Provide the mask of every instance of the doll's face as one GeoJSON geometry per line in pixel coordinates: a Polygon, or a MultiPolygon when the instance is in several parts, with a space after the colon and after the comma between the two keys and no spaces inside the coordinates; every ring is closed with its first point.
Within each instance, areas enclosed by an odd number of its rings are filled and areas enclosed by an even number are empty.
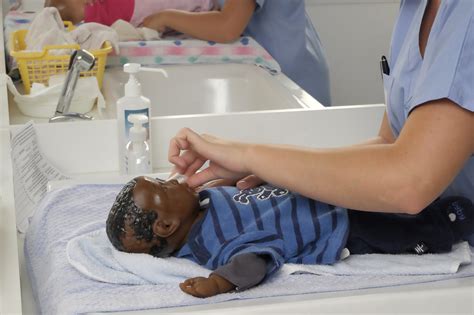
{"type": "Polygon", "coordinates": [[[86,4],[91,1],[85,0],[46,0],[45,3],[45,7],[56,7],[58,10],[63,21],[70,21],[74,24],[81,22],[84,18],[84,11],[86,4]]]}
{"type": "Polygon", "coordinates": [[[139,177],[133,191],[133,199],[136,205],[140,208],[157,212],[159,217],[164,216],[179,217],[177,218],[184,219],[193,215],[198,208],[199,210],[197,193],[185,183],[180,184],[177,180],[163,181],[147,177],[139,177]]]}
{"type": "MultiPolygon", "coordinates": [[[[181,246],[187,235],[199,212],[199,201],[197,193],[185,183],[180,184],[175,180],[165,182],[147,177],[139,177],[133,190],[133,200],[136,206],[142,209],[153,212],[158,216],[152,226],[154,234],[167,239],[168,247],[160,258],[170,254],[181,246]]],[[[144,240],[138,240],[134,237],[133,228],[126,224],[125,227],[126,232],[122,240],[124,246],[127,252],[140,253],[148,253],[151,247],[156,245],[155,241],[147,242],[144,240]]]]}

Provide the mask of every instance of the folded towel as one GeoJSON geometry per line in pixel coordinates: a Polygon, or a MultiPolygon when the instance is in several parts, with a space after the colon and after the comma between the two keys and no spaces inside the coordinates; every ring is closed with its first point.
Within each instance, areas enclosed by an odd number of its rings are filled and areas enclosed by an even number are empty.
{"type": "MultiPolygon", "coordinates": [[[[36,210],[26,235],[25,244],[25,261],[34,294],[41,314],[72,314],[96,312],[128,311],[190,305],[206,304],[238,299],[252,299],[264,297],[323,292],[330,292],[366,288],[383,287],[464,277],[474,276],[474,264],[460,266],[458,273],[431,275],[412,275],[408,276],[394,275],[351,275],[345,276],[302,274],[287,274],[296,270],[286,270],[287,265],[279,272],[256,287],[245,291],[228,293],[205,299],[195,298],[182,292],[176,283],[124,285],[100,282],[82,274],[69,263],[66,248],[71,240],[104,228],[108,213],[122,185],[79,185],[56,190],[47,194],[36,210]]],[[[165,281],[169,281],[175,276],[177,280],[190,275],[199,274],[199,270],[195,269],[172,275],[165,281]]],[[[144,279],[144,275],[135,271],[136,279],[144,279]]],[[[120,267],[130,272],[129,265],[120,267]]],[[[186,268],[197,267],[197,265],[187,265],[186,268]]]]}
{"type": "Polygon", "coordinates": [[[466,265],[471,263],[471,254],[468,242],[464,242],[459,244],[454,245],[451,252],[440,254],[426,254],[422,255],[410,254],[397,255],[383,254],[350,255],[347,259],[340,261],[333,265],[308,265],[286,264],[284,268],[287,273],[292,274],[301,273],[299,274],[307,273],[319,275],[424,275],[447,274],[452,274],[457,273],[461,265],[466,265]]]}
{"type": "Polygon", "coordinates": [[[69,241],[66,250],[69,263],[82,273],[88,277],[95,280],[108,283],[121,284],[161,284],[172,283],[176,284],[183,281],[188,278],[192,277],[203,276],[207,277],[211,271],[189,260],[172,257],[166,258],[157,258],[147,254],[132,254],[119,251],[114,248],[108,239],[105,231],[103,222],[97,222],[86,227],[87,230],[102,227],[86,234],[77,236],[69,241]]]}
{"type": "Polygon", "coordinates": [[[101,24],[95,23],[85,23],[80,25],[72,31],[69,34],[73,40],[75,42],[80,45],[82,49],[91,50],[96,50],[101,48],[105,42],[109,42],[117,53],[119,53],[119,48],[118,44],[119,40],[119,37],[116,31],[112,28],[101,24]]]}
{"type": "MultiPolygon", "coordinates": [[[[58,10],[53,7],[47,7],[40,11],[33,20],[29,28],[25,38],[26,50],[31,51],[42,51],[44,46],[49,45],[54,45],[75,44],[74,40],[71,37],[64,29],[64,24],[58,10]]],[[[67,54],[69,50],[55,50],[50,53],[60,55],[67,54]]]]}
{"type": "Polygon", "coordinates": [[[126,21],[119,19],[110,26],[118,34],[119,42],[130,41],[144,41],[159,40],[160,36],[157,31],[149,28],[143,27],[136,28],[130,23],[126,21]]]}
{"type": "MultiPolygon", "coordinates": [[[[133,254],[117,251],[108,240],[102,221],[93,225],[103,228],[75,237],[69,241],[67,247],[67,254],[69,263],[86,276],[102,282],[118,284],[153,284],[178,283],[190,277],[202,276],[207,277],[210,271],[186,259],[180,259],[173,257],[165,258],[158,258],[145,254],[133,254]]],[[[455,246],[452,252],[443,254],[411,255],[386,255],[382,254],[352,255],[346,259],[333,265],[317,265],[285,264],[280,273],[287,274],[301,274],[305,273],[321,275],[424,275],[456,273],[461,265],[471,263],[469,244],[465,242],[455,246]]]]}
{"type": "MultiPolygon", "coordinates": [[[[51,45],[80,44],[81,48],[91,50],[100,49],[105,42],[109,41],[116,52],[118,52],[118,35],[112,28],[96,23],[88,23],[82,24],[72,31],[67,33],[58,10],[54,7],[46,7],[37,14],[33,20],[28,30],[25,41],[28,51],[42,51],[44,46],[51,45]]],[[[68,49],[50,50],[51,54],[61,55],[71,53],[68,49]]]]}

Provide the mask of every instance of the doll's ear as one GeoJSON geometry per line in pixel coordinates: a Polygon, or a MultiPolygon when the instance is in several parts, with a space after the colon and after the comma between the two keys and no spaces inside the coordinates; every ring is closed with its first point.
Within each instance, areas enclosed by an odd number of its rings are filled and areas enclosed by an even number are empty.
{"type": "Polygon", "coordinates": [[[170,236],[176,232],[176,231],[180,226],[180,221],[178,220],[159,219],[155,221],[153,225],[153,229],[154,233],[161,237],[166,238],[170,236]]]}

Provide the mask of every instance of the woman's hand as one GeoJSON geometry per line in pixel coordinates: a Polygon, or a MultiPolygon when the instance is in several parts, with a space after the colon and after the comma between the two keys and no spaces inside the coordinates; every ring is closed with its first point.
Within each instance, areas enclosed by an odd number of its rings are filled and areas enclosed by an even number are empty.
{"type": "Polygon", "coordinates": [[[250,175],[236,181],[232,179],[221,179],[213,180],[198,187],[198,191],[203,189],[215,187],[226,186],[236,186],[238,189],[243,190],[253,188],[265,183],[265,182],[258,177],[254,175],[250,175]]]}
{"type": "Polygon", "coordinates": [[[253,188],[257,186],[261,185],[265,183],[265,181],[254,175],[250,175],[243,178],[236,182],[235,186],[239,189],[242,190],[253,188]]]}
{"type": "Polygon", "coordinates": [[[190,278],[179,284],[182,291],[188,294],[192,295],[196,297],[203,298],[210,297],[219,294],[228,292],[235,289],[235,285],[220,276],[215,274],[211,274],[208,278],[200,277],[190,278]]]}
{"type": "Polygon", "coordinates": [[[165,21],[166,17],[166,13],[167,12],[163,11],[147,16],[143,21],[141,26],[156,30],[160,33],[164,33],[167,28],[166,22],[165,21]]]}
{"type": "Polygon", "coordinates": [[[178,172],[188,177],[187,183],[192,187],[196,187],[216,179],[226,179],[235,182],[249,175],[250,171],[246,168],[245,159],[246,151],[250,145],[242,143],[224,140],[208,135],[200,135],[188,128],[184,128],[178,132],[176,136],[171,139],[168,155],[168,161],[175,165],[173,172],[178,172]],[[207,162],[210,164],[201,172],[196,172],[207,162]]]}

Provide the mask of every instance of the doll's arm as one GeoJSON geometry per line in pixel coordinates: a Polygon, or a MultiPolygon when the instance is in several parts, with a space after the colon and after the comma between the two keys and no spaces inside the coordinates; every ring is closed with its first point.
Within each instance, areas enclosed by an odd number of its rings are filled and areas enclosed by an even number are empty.
{"type": "Polygon", "coordinates": [[[218,268],[207,278],[201,277],[191,278],[180,284],[180,288],[186,293],[202,298],[228,292],[235,289],[240,290],[244,290],[256,285],[264,279],[267,271],[267,260],[261,256],[251,253],[244,253],[236,256],[227,264],[218,268]]]}

